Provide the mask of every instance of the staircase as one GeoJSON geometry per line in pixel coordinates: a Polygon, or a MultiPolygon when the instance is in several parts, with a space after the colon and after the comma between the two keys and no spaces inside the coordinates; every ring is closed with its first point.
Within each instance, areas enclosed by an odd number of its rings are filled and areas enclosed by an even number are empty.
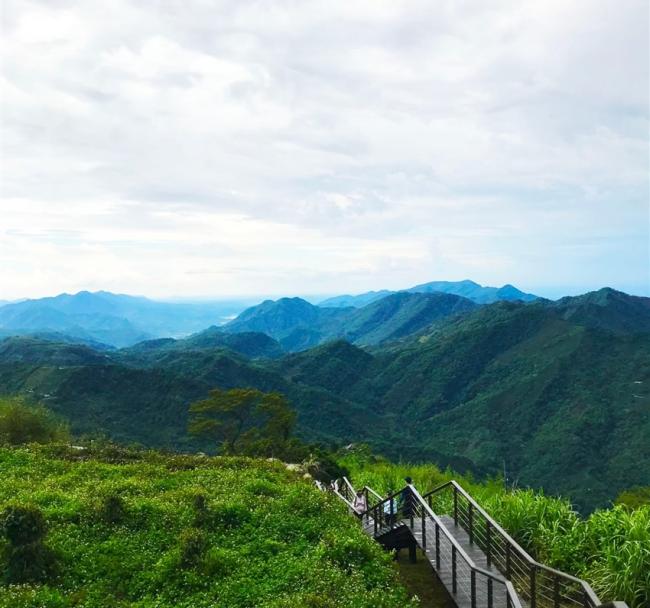
{"type": "MultiPolygon", "coordinates": [[[[414,558],[416,545],[421,549],[454,602],[458,608],[597,608],[604,606],[589,585],[584,581],[539,563],[514,541],[458,483],[450,481],[423,495],[411,484],[399,491],[384,498],[367,486],[362,489],[368,508],[364,513],[358,514],[364,531],[388,549],[408,548],[414,558]],[[409,508],[398,511],[399,497],[407,497],[409,508]]],[[[337,484],[336,495],[354,511],[352,506],[356,491],[348,479],[344,478],[337,484]]],[[[607,603],[607,608],[628,608],[624,602],[607,603]]]]}

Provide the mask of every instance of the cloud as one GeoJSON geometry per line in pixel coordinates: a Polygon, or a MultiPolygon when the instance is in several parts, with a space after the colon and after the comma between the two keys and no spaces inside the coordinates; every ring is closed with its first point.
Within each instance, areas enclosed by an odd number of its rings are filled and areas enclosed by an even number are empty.
{"type": "Polygon", "coordinates": [[[587,289],[604,284],[650,292],[648,204],[648,3],[608,0],[455,2],[237,2],[233,1],[93,2],[7,0],[3,12],[1,262],[6,296],[14,297],[96,286],[156,295],[331,292],[402,286],[433,279],[470,277],[483,282],[546,289],[558,284],[587,289]]]}

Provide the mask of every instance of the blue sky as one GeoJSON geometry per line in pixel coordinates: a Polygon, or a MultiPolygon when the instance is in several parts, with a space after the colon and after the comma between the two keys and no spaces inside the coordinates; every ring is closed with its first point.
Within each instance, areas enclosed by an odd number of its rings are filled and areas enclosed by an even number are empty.
{"type": "Polygon", "coordinates": [[[401,288],[430,280],[472,279],[491,286],[507,283],[550,297],[607,286],[650,296],[650,231],[648,117],[648,3],[634,0],[536,1],[232,1],[93,2],[5,0],[3,10],[0,236],[1,300],[100,289],[159,297],[354,293],[379,288],[401,288]]]}

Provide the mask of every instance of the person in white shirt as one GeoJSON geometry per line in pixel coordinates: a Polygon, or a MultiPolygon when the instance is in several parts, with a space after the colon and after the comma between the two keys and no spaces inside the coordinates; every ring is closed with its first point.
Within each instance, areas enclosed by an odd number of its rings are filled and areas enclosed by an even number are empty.
{"type": "Polygon", "coordinates": [[[363,490],[358,490],[354,499],[353,504],[353,508],[357,515],[361,516],[367,509],[367,500],[363,490]]]}

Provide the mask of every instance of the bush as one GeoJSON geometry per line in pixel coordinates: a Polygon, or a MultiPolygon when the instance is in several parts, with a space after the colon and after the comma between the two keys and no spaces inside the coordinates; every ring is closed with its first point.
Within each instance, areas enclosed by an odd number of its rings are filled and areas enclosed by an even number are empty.
{"type": "Polygon", "coordinates": [[[31,506],[10,506],[5,509],[0,518],[3,533],[8,542],[3,552],[6,565],[4,574],[5,582],[10,584],[34,582],[42,582],[54,577],[57,572],[57,564],[55,554],[43,544],[46,528],[45,520],[40,510],[31,506]]]}
{"type": "Polygon", "coordinates": [[[31,506],[10,506],[5,509],[0,517],[0,523],[3,534],[13,546],[18,546],[41,541],[45,535],[46,529],[46,525],[45,520],[41,512],[38,508],[31,506]]]}
{"type": "Polygon", "coordinates": [[[182,532],[180,539],[180,565],[185,568],[195,566],[201,559],[206,547],[206,542],[204,534],[199,530],[191,528],[182,532]]]}
{"type": "Polygon", "coordinates": [[[103,497],[99,506],[98,513],[100,520],[108,524],[115,524],[123,522],[127,513],[126,507],[123,500],[119,495],[111,493],[103,497]]]}
{"type": "Polygon", "coordinates": [[[70,437],[67,425],[60,420],[44,407],[26,405],[21,399],[2,399],[0,403],[0,444],[17,445],[32,443],[48,443],[60,441],[68,441],[70,437]]]}

